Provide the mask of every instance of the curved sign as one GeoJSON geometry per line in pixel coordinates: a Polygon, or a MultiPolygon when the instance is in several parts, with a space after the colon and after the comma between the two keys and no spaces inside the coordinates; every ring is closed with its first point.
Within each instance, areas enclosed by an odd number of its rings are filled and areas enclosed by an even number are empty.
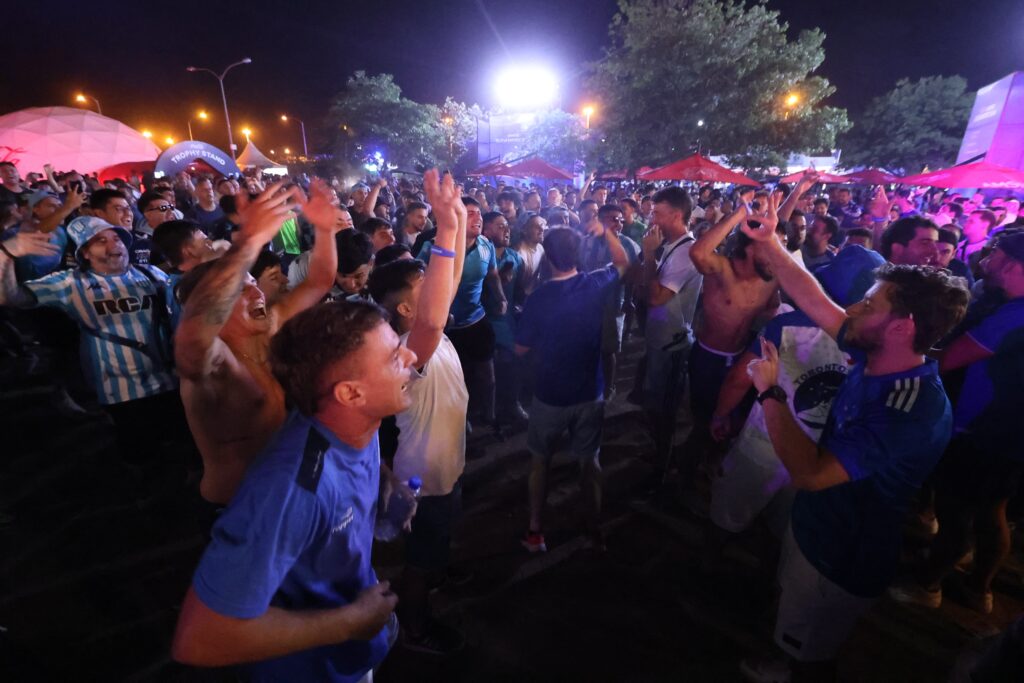
{"type": "Polygon", "coordinates": [[[165,150],[157,159],[154,171],[170,176],[187,169],[189,165],[200,160],[222,175],[241,174],[240,170],[230,155],[211,145],[200,141],[187,141],[175,144],[165,150]]]}

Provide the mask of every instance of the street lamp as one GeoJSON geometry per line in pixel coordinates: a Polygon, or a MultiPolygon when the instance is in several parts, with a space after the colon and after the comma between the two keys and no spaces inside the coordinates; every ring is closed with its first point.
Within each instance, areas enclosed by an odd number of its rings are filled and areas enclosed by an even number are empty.
{"type": "MultiPolygon", "coordinates": [[[[304,122],[299,119],[294,119],[299,122],[301,130],[303,144],[304,156],[308,158],[308,150],[306,140],[306,136],[304,126],[304,122]]],[[[288,115],[282,114],[280,118],[282,122],[288,123],[289,119],[288,115]]]]}
{"type": "Polygon", "coordinates": [[[229,148],[233,160],[236,158],[229,116],[228,108],[224,86],[224,79],[226,75],[233,67],[244,64],[250,64],[252,60],[249,58],[245,58],[228,66],[219,74],[207,68],[190,66],[185,69],[189,72],[195,72],[204,71],[212,75],[218,80],[221,92],[229,143],[229,148]]]}
{"type": "MultiPolygon", "coordinates": [[[[204,122],[208,120],[208,114],[204,111],[200,111],[196,114],[198,119],[204,121],[204,122]]],[[[194,140],[193,136],[193,132],[191,126],[193,119],[190,118],[187,123],[188,127],[189,137],[190,141],[194,140]]]]}
{"type": "Polygon", "coordinates": [[[148,130],[144,130],[140,133],[147,139],[152,139],[153,135],[154,134],[150,131],[148,130]]]}
{"type": "Polygon", "coordinates": [[[591,122],[591,118],[595,112],[595,107],[591,105],[586,105],[588,106],[583,107],[582,112],[585,117],[585,123],[586,129],[590,130],[591,122]]]}
{"type": "Polygon", "coordinates": [[[799,95],[795,93],[791,93],[786,97],[785,101],[785,105],[790,108],[795,107],[799,103],[800,99],[799,95]]]}
{"type": "Polygon", "coordinates": [[[88,101],[91,100],[95,103],[97,110],[98,114],[102,115],[100,103],[95,97],[90,96],[83,93],[77,93],[74,99],[77,103],[88,104],[88,101]]]}
{"type": "Polygon", "coordinates": [[[245,137],[248,145],[250,142],[250,137],[252,136],[253,132],[252,130],[247,127],[242,129],[242,133],[245,137]]]}
{"type": "Polygon", "coordinates": [[[697,122],[697,126],[699,127],[703,127],[705,125],[705,121],[703,119],[699,119],[697,122]]]}
{"type": "Polygon", "coordinates": [[[286,147],[284,148],[284,152],[286,155],[290,155],[291,153],[291,152],[290,148],[286,147]]]}
{"type": "Polygon", "coordinates": [[[173,145],[175,141],[173,137],[171,136],[166,136],[164,142],[168,145],[173,145]]]}

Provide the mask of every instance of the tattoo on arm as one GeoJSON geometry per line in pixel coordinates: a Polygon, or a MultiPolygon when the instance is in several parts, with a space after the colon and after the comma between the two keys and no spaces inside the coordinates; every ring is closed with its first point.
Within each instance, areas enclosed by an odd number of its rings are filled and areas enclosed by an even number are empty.
{"type": "Polygon", "coordinates": [[[237,300],[241,293],[244,275],[256,260],[250,249],[240,248],[233,248],[220,258],[204,277],[190,297],[183,312],[183,318],[187,320],[203,317],[202,324],[221,327],[226,323],[237,300]]]}

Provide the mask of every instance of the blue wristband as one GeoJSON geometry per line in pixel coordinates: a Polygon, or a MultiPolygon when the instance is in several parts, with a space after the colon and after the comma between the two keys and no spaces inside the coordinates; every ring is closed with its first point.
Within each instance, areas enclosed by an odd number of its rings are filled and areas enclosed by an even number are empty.
{"type": "Polygon", "coordinates": [[[451,250],[445,249],[435,245],[431,249],[431,253],[440,256],[444,257],[453,258],[456,256],[456,252],[451,250]]]}

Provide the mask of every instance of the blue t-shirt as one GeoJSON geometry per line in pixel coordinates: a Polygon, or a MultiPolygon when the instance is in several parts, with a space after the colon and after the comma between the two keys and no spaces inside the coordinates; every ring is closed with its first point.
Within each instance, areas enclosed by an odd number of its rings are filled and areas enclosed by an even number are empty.
{"type": "MultiPolygon", "coordinates": [[[[478,236],[474,245],[467,250],[461,279],[450,310],[453,320],[450,327],[455,328],[467,327],[477,322],[484,317],[486,313],[481,301],[484,281],[490,269],[497,268],[495,249],[487,238],[478,236]]],[[[431,240],[425,242],[418,256],[420,260],[429,263],[431,249],[435,243],[431,240]]]]}
{"type": "Polygon", "coordinates": [[[515,299],[517,283],[521,275],[523,268],[522,257],[514,250],[510,248],[505,248],[504,252],[497,260],[497,268],[499,275],[502,279],[502,287],[508,306],[506,314],[500,316],[495,312],[495,306],[489,301],[487,317],[491,324],[495,337],[495,343],[500,347],[510,351],[514,348],[516,323],[512,309],[515,299]]]}
{"type": "MultiPolygon", "coordinates": [[[[275,437],[249,469],[237,494],[213,527],[212,538],[193,576],[193,587],[201,602],[220,615],[244,619],[260,617],[272,606],[290,610],[333,608],[353,603],[362,590],[378,582],[370,561],[378,491],[380,458],[377,438],[360,451],[342,442],[318,420],[293,412],[275,437]]],[[[335,681],[356,682],[386,657],[390,631],[387,626],[371,640],[342,642],[251,664],[253,680],[335,681]]]]}
{"type": "Polygon", "coordinates": [[[973,441],[985,444],[983,450],[990,451],[993,456],[1007,457],[1017,460],[1024,459],[1024,449],[1019,445],[1019,410],[1024,401],[1024,296],[1006,302],[965,334],[994,355],[967,366],[965,379],[955,410],[955,432],[970,433],[973,441]]]}
{"type": "MultiPolygon", "coordinates": [[[[603,268],[611,263],[611,254],[605,236],[586,235],[581,242],[579,256],[580,270],[589,272],[603,268]]],[[[626,254],[630,266],[639,262],[640,248],[632,239],[624,235],[619,234],[620,242],[626,254]]],[[[619,286],[609,291],[609,306],[614,309],[616,314],[621,313],[625,295],[625,285],[620,282],[619,286]]]]}
{"type": "MultiPolygon", "coordinates": [[[[952,434],[952,413],[933,359],[909,371],[877,376],[866,376],[862,362],[851,368],[833,403],[819,446],[834,455],[847,472],[850,481],[818,491],[799,491],[794,499],[791,521],[795,540],[808,561],[828,579],[858,597],[876,597],[884,591],[896,572],[901,541],[901,524],[913,496],[940,459],[952,434]]],[[[845,326],[839,337],[842,349],[845,326]]]]}
{"type": "Polygon", "coordinates": [[[603,393],[603,378],[601,368],[601,335],[603,316],[609,289],[619,283],[619,274],[614,267],[608,266],[600,270],[579,274],[566,280],[550,281],[540,286],[527,300],[517,329],[516,344],[536,350],[535,369],[535,396],[543,403],[554,406],[567,406],[599,400],[603,393]]]}
{"type": "Polygon", "coordinates": [[[220,206],[216,204],[212,211],[206,211],[197,203],[191,209],[186,212],[186,217],[200,224],[203,230],[207,235],[212,237],[214,226],[226,216],[220,206]]]}

